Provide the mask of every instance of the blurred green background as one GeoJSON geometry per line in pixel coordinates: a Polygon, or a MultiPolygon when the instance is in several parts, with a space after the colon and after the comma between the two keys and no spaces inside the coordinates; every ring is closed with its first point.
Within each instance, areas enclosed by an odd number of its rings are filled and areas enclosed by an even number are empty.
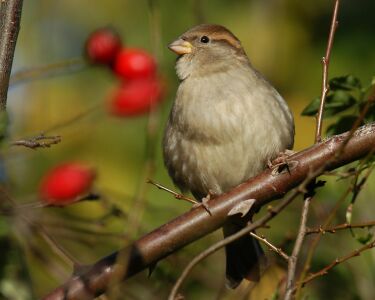
{"type": "MultiPolygon", "coordinates": [[[[144,182],[149,177],[169,187],[173,186],[164,168],[161,157],[161,141],[162,131],[178,84],[174,69],[175,55],[166,48],[167,44],[190,27],[202,22],[223,24],[234,32],[241,41],[254,66],[266,76],[287,100],[295,116],[296,127],[295,150],[306,148],[314,141],[315,119],[300,116],[301,111],[312,99],[320,94],[321,82],[321,58],[324,54],[327,40],[333,1],[262,0],[148,1],[144,0],[74,1],[24,0],[21,26],[13,68],[13,72],[82,56],[85,41],[90,32],[99,27],[110,25],[119,32],[127,46],[143,48],[154,54],[158,61],[160,72],[167,82],[168,92],[151,125],[156,129],[155,162],[147,161],[147,132],[150,127],[147,116],[132,118],[116,118],[107,114],[106,105],[110,93],[119,83],[107,68],[92,67],[60,76],[52,76],[11,86],[8,97],[8,110],[10,117],[8,137],[10,141],[48,131],[62,136],[62,142],[48,149],[33,150],[14,147],[3,147],[2,156],[6,187],[11,198],[19,203],[38,201],[38,185],[43,174],[54,165],[66,161],[83,161],[94,167],[98,175],[94,190],[104,197],[101,201],[80,203],[66,208],[21,208],[12,216],[0,216],[0,249],[3,255],[0,261],[0,299],[32,299],[40,297],[70,277],[72,264],[62,257],[57,249],[43,239],[43,232],[51,237],[77,260],[84,264],[90,264],[189,209],[189,204],[174,199],[169,195],[144,182]],[[43,228],[32,226],[35,221],[43,228]],[[118,210],[124,212],[116,215],[112,212],[118,210]]],[[[343,0],[339,14],[339,26],[335,39],[330,68],[330,77],[349,74],[357,75],[364,83],[370,82],[375,72],[375,20],[372,16],[375,6],[374,0],[349,1],[343,0]]],[[[268,250],[270,266],[261,283],[251,293],[246,283],[234,292],[224,289],[224,257],[221,251],[207,259],[194,269],[183,288],[184,295],[189,299],[271,299],[281,278],[285,275],[286,264],[268,250]]],[[[359,257],[339,266],[307,286],[302,292],[310,299],[375,299],[375,257],[373,251],[368,251],[359,257]]],[[[221,237],[221,232],[216,232],[160,262],[150,279],[145,271],[129,280],[121,291],[119,299],[165,299],[177,277],[192,257],[221,237]]],[[[290,254],[298,225],[301,202],[297,200],[270,224],[270,229],[260,231],[273,243],[284,246],[290,254]]],[[[323,236],[313,261],[312,270],[317,270],[333,261],[336,257],[344,255],[361,246],[349,231],[323,236]]],[[[320,190],[313,204],[308,226],[318,225],[324,215],[336,202],[350,183],[350,179],[338,181],[333,177],[327,177],[328,185],[320,190]]],[[[354,206],[353,220],[373,220],[375,187],[371,176],[354,206]]],[[[344,223],[350,195],[342,205],[334,223],[344,223]]],[[[364,231],[355,231],[363,235],[368,234],[364,231]]]]}

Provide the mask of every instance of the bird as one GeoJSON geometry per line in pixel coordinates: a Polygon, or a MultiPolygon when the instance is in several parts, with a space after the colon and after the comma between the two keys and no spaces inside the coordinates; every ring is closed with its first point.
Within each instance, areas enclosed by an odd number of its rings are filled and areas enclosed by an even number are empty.
{"type": "MultiPolygon", "coordinates": [[[[164,163],[175,185],[183,192],[190,192],[200,202],[208,195],[214,196],[210,201],[215,201],[214,197],[227,192],[267,168],[267,164],[288,149],[292,149],[294,141],[294,123],[293,116],[286,102],[271,84],[252,65],[238,38],[229,30],[222,25],[210,24],[200,24],[186,31],[167,47],[178,55],[175,68],[180,83],[165,127],[163,139],[163,153],[164,163]]],[[[226,246],[226,282],[228,287],[235,288],[245,279],[252,281],[259,281],[264,253],[259,244],[251,235],[247,235],[226,246]]],[[[224,237],[229,236],[246,226],[246,222],[238,217],[227,221],[223,227],[224,237]]]]}

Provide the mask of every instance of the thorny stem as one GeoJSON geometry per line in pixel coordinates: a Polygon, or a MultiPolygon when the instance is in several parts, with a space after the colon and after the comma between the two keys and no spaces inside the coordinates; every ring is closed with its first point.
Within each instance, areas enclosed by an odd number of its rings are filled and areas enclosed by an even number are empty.
{"type": "Polygon", "coordinates": [[[321,93],[320,106],[316,118],[316,125],[315,142],[320,142],[321,140],[322,123],[325,101],[326,97],[329,90],[328,79],[328,72],[330,60],[331,52],[333,44],[334,37],[338,24],[337,18],[339,6],[340,4],[340,0],[335,0],[332,18],[329,35],[327,45],[325,56],[322,59],[323,70],[322,79],[322,89],[321,93]]]}
{"type": "Polygon", "coordinates": [[[183,200],[184,200],[193,204],[199,204],[199,202],[198,201],[185,196],[170,189],[158,183],[157,183],[150,179],[148,179],[147,182],[148,183],[153,185],[159,189],[167,192],[173,195],[176,199],[183,200]]]}
{"type": "Polygon", "coordinates": [[[284,259],[288,261],[289,257],[282,249],[275,246],[267,240],[264,236],[260,236],[254,233],[255,232],[250,232],[250,235],[267,245],[269,248],[271,250],[277,253],[284,259]]]}
{"type": "MultiPolygon", "coordinates": [[[[310,245],[301,275],[300,274],[299,282],[302,282],[308,271],[315,251],[322,236],[322,232],[319,232],[315,238],[310,245]]],[[[324,228],[330,225],[337,212],[339,208],[343,202],[352,191],[354,187],[349,187],[336,203],[336,204],[329,213],[324,222],[322,227],[324,228]]],[[[299,299],[299,296],[302,286],[297,284],[298,285],[296,294],[296,298],[299,299]]],[[[371,157],[373,150],[372,150],[365,159],[361,161],[360,165],[363,165],[367,158],[371,157]]],[[[366,181],[370,174],[368,171],[364,178],[366,181]]],[[[364,115],[362,111],[360,118],[364,115]]],[[[354,176],[358,177],[359,173],[354,176]]],[[[351,134],[348,135],[351,136],[351,134]]]]}
{"type": "MultiPolygon", "coordinates": [[[[323,67],[322,82],[322,90],[321,94],[320,105],[316,119],[315,144],[321,141],[322,122],[324,109],[325,100],[329,89],[328,80],[328,73],[330,58],[334,37],[338,24],[337,17],[340,0],[335,1],[331,23],[326,52],[322,60],[323,67]]],[[[299,256],[306,233],[306,228],[307,218],[312,197],[313,196],[307,196],[304,201],[304,204],[302,210],[301,222],[299,228],[296,241],[291,255],[288,262],[287,284],[285,293],[284,300],[289,300],[293,298],[297,264],[299,256]]]]}
{"type": "Polygon", "coordinates": [[[300,283],[298,284],[303,286],[311,281],[317,277],[322,276],[327,274],[329,270],[330,270],[339,264],[344,262],[352,258],[360,255],[364,251],[375,247],[375,241],[374,241],[370,243],[366,245],[365,245],[359,249],[356,250],[347,255],[340,258],[335,259],[332,263],[328,265],[319,271],[311,274],[301,282],[298,282],[300,283]]]}
{"type": "Polygon", "coordinates": [[[329,227],[325,227],[321,226],[318,228],[307,229],[306,231],[306,235],[319,233],[320,234],[331,233],[333,234],[341,230],[357,228],[363,228],[375,226],[375,221],[368,221],[366,222],[357,223],[353,224],[345,223],[334,226],[329,227]]]}
{"type": "Polygon", "coordinates": [[[298,257],[301,250],[305,235],[306,235],[306,225],[309,207],[312,197],[307,197],[304,201],[298,235],[293,249],[292,255],[289,257],[288,264],[287,284],[286,291],[284,299],[288,300],[292,299],[293,295],[296,272],[296,269],[298,257]]]}

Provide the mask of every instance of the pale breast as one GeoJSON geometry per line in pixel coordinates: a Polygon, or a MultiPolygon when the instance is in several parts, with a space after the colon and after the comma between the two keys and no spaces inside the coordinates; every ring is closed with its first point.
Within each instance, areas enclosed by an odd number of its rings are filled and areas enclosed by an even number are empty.
{"type": "Polygon", "coordinates": [[[293,119],[285,103],[279,94],[262,78],[256,73],[252,76],[242,76],[238,71],[233,74],[227,73],[201,78],[188,78],[180,85],[174,105],[166,128],[163,145],[165,163],[170,174],[176,185],[183,189],[189,190],[199,197],[205,196],[210,190],[217,194],[225,192],[260,172],[265,166],[267,159],[271,159],[276,156],[278,152],[292,146],[294,131],[293,119]]]}

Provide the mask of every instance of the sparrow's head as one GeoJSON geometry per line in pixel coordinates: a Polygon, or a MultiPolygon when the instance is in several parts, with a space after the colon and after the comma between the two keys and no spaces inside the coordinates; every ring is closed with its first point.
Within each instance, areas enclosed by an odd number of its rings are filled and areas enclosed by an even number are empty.
{"type": "Polygon", "coordinates": [[[247,57],[238,38],[234,34],[224,27],[220,25],[202,24],[192,28],[184,33],[176,40],[171,43],[167,48],[179,55],[179,58],[176,67],[179,78],[184,79],[193,73],[199,77],[203,70],[203,75],[207,75],[207,73],[220,71],[223,66],[228,67],[228,62],[233,64],[236,62],[248,63],[247,57]]]}

